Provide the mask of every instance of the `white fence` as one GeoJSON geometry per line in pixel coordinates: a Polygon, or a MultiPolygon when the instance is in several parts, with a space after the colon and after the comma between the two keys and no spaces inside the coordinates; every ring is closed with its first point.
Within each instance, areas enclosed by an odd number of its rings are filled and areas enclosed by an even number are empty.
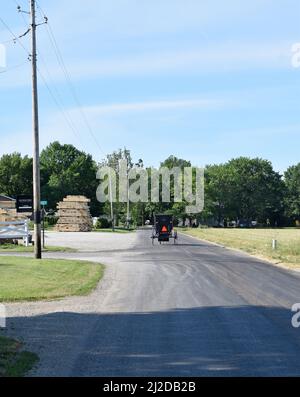
{"type": "Polygon", "coordinates": [[[23,221],[5,222],[0,222],[0,239],[23,239],[27,248],[29,242],[30,232],[29,234],[28,222],[27,220],[23,221]]]}
{"type": "Polygon", "coordinates": [[[7,315],[6,311],[6,307],[2,304],[0,304],[0,328],[5,328],[6,326],[6,315],[7,315]]]}

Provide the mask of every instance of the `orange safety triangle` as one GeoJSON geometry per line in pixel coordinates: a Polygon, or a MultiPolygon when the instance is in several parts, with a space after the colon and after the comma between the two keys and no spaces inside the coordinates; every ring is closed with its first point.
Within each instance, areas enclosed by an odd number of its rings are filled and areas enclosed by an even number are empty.
{"type": "Polygon", "coordinates": [[[163,232],[167,232],[168,230],[166,226],[163,226],[161,230],[163,232]]]}

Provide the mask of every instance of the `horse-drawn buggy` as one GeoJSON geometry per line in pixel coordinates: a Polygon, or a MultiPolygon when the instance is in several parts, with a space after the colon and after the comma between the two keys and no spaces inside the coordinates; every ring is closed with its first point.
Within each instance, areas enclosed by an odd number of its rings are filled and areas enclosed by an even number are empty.
{"type": "Polygon", "coordinates": [[[173,223],[173,217],[170,215],[154,215],[154,221],[152,231],[152,244],[154,244],[154,240],[157,239],[159,243],[164,242],[169,242],[170,239],[173,239],[175,245],[176,243],[178,238],[177,233],[178,232],[174,230],[173,223]]]}

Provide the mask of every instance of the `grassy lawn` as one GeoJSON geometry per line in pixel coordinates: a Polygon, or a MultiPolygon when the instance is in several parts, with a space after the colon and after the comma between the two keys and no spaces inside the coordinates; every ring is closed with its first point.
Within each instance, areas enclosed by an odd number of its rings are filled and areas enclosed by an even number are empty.
{"type": "Polygon", "coordinates": [[[221,244],[227,247],[239,249],[251,254],[284,263],[291,267],[296,266],[300,266],[300,229],[291,228],[279,229],[229,229],[201,228],[193,229],[183,229],[180,231],[196,237],[221,244]],[[276,239],[278,243],[278,246],[277,250],[272,250],[272,239],[276,239]]]}
{"type": "Polygon", "coordinates": [[[0,302],[54,299],[74,295],[86,295],[94,289],[101,278],[103,274],[104,267],[102,265],[83,261],[65,260],[49,259],[37,260],[30,258],[4,256],[0,256],[0,302]]]}
{"type": "Polygon", "coordinates": [[[22,350],[22,344],[15,340],[0,336],[0,377],[20,377],[25,375],[33,366],[38,360],[38,356],[33,353],[28,352],[22,350]]]}
{"type": "MultiPolygon", "coordinates": [[[[33,246],[29,246],[27,247],[22,245],[6,244],[1,244],[0,247],[0,253],[11,252],[19,252],[21,253],[26,252],[30,253],[34,251],[34,250],[33,246]]],[[[46,246],[43,250],[43,252],[72,252],[70,253],[78,252],[76,251],[78,250],[67,247],[51,246],[46,246]]]]}

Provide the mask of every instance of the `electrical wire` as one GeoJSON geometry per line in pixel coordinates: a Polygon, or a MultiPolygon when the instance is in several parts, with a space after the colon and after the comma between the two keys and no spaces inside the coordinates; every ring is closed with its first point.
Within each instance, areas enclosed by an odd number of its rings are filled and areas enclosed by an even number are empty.
{"type": "MultiPolygon", "coordinates": [[[[47,31],[57,59],[59,64],[62,69],[68,84],[72,95],[76,103],[79,108],[81,114],[90,134],[93,138],[99,150],[104,153],[97,140],[88,121],[88,120],[73,86],[68,72],[64,62],[56,40],[54,36],[53,32],[47,21],[47,31]]],[[[57,105],[68,125],[79,140],[81,144],[82,142],[80,136],[77,130],[76,124],[70,118],[67,113],[63,108],[63,102],[59,93],[55,87],[56,99],[55,95],[48,84],[40,69],[38,67],[38,72],[44,83],[49,93],[56,105],[57,105]]],[[[44,65],[46,71],[48,75],[53,82],[51,75],[45,61],[42,56],[42,55],[39,51],[38,54],[44,65]]],[[[41,6],[36,2],[37,7],[41,15],[41,17],[45,19],[45,14],[42,10],[41,6]]],[[[15,40],[20,39],[23,35],[17,38],[9,28],[9,30],[15,40]]],[[[22,12],[23,20],[27,26],[27,22],[22,12]]],[[[18,1],[13,0],[17,7],[19,7],[18,1]]],[[[8,29],[9,27],[5,24],[8,29]]],[[[18,40],[19,44],[21,42],[18,40]]]]}
{"type": "Polygon", "coordinates": [[[9,26],[6,23],[0,15],[0,21],[3,25],[10,33],[13,37],[15,41],[16,42],[22,47],[25,52],[26,52],[27,56],[31,56],[30,52],[29,52],[23,44],[19,37],[20,36],[16,36],[9,26]]]}
{"type": "Polygon", "coordinates": [[[28,25],[28,21],[26,21],[26,19],[24,15],[24,11],[23,13],[19,8],[21,6],[17,0],[12,0],[15,4],[17,7],[18,11],[21,15],[21,17],[26,25],[28,25]]]}
{"type": "MultiPolygon", "coordinates": [[[[77,133],[73,123],[69,119],[66,115],[66,113],[60,103],[55,97],[43,74],[39,68],[37,68],[39,75],[41,78],[45,86],[54,102],[60,111],[61,111],[64,118],[71,130],[79,141],[81,142],[81,141],[77,133]]],[[[16,42],[21,46],[28,56],[28,60],[29,59],[31,58],[31,54],[29,52],[25,47],[18,36],[16,36],[9,26],[6,23],[0,15],[0,20],[1,22],[10,33],[13,37],[16,42]]],[[[7,72],[7,70],[6,70],[1,73],[7,72]]]]}
{"type": "Polygon", "coordinates": [[[61,113],[65,121],[76,138],[80,143],[80,144],[84,144],[83,143],[74,125],[72,120],[69,118],[68,114],[64,109],[62,104],[60,100],[56,98],[52,90],[46,80],[46,79],[39,68],[37,68],[39,75],[41,78],[49,94],[53,100],[56,105],[58,109],[61,113]]]}
{"type": "Polygon", "coordinates": [[[27,60],[26,62],[20,63],[22,64],[15,65],[2,71],[0,71],[0,74],[6,73],[21,67],[29,63],[28,62],[27,60]]]}
{"type": "MultiPolygon", "coordinates": [[[[43,12],[37,1],[36,3],[39,10],[43,15],[45,22],[47,26],[47,31],[57,59],[62,70],[64,74],[73,98],[79,109],[83,119],[89,132],[100,152],[104,153],[92,129],[85,112],[78,97],[75,89],[73,85],[68,71],[65,65],[61,52],[59,48],[51,27],[48,22],[48,19],[43,12]]],[[[17,37],[10,28],[0,16],[1,22],[11,34],[16,42],[21,46],[28,56],[28,60],[32,58],[30,53],[23,44],[20,39],[20,37],[17,37]]],[[[37,68],[38,72],[44,83],[49,93],[55,102],[60,109],[60,104],[59,104],[47,82],[40,70],[37,68]]],[[[112,184],[111,174],[109,171],[110,193],[110,204],[111,206],[112,222],[114,218],[113,212],[112,189],[111,183],[112,184]]],[[[61,108],[61,110],[65,117],[65,114],[61,108]]],[[[23,37],[24,35],[20,36],[23,37]]]]}
{"type": "MultiPolygon", "coordinates": [[[[100,152],[106,156],[98,141],[93,131],[85,112],[79,99],[76,91],[73,85],[71,80],[70,75],[67,69],[57,42],[56,40],[50,24],[47,18],[47,22],[46,26],[50,41],[54,50],[55,55],[66,79],[68,85],[72,96],[79,109],[80,113],[90,135],[93,139],[96,145],[100,152]]],[[[110,203],[111,209],[112,223],[114,223],[113,207],[112,190],[112,178],[110,168],[109,169],[109,181],[110,189],[109,187],[110,197],[110,203]]],[[[37,1],[36,0],[37,7],[42,16],[46,20],[45,14],[37,1]]]]}
{"type": "MultiPolygon", "coordinates": [[[[97,139],[89,122],[88,118],[78,97],[77,93],[73,84],[71,78],[64,61],[56,39],[52,30],[51,25],[48,20],[46,27],[51,44],[54,50],[55,55],[64,75],[71,94],[75,103],[78,107],[80,113],[90,135],[93,139],[97,147],[101,153],[105,155],[105,153],[99,143],[97,139]]],[[[43,10],[39,4],[39,2],[36,2],[40,14],[44,19],[45,15],[43,10]]]]}

